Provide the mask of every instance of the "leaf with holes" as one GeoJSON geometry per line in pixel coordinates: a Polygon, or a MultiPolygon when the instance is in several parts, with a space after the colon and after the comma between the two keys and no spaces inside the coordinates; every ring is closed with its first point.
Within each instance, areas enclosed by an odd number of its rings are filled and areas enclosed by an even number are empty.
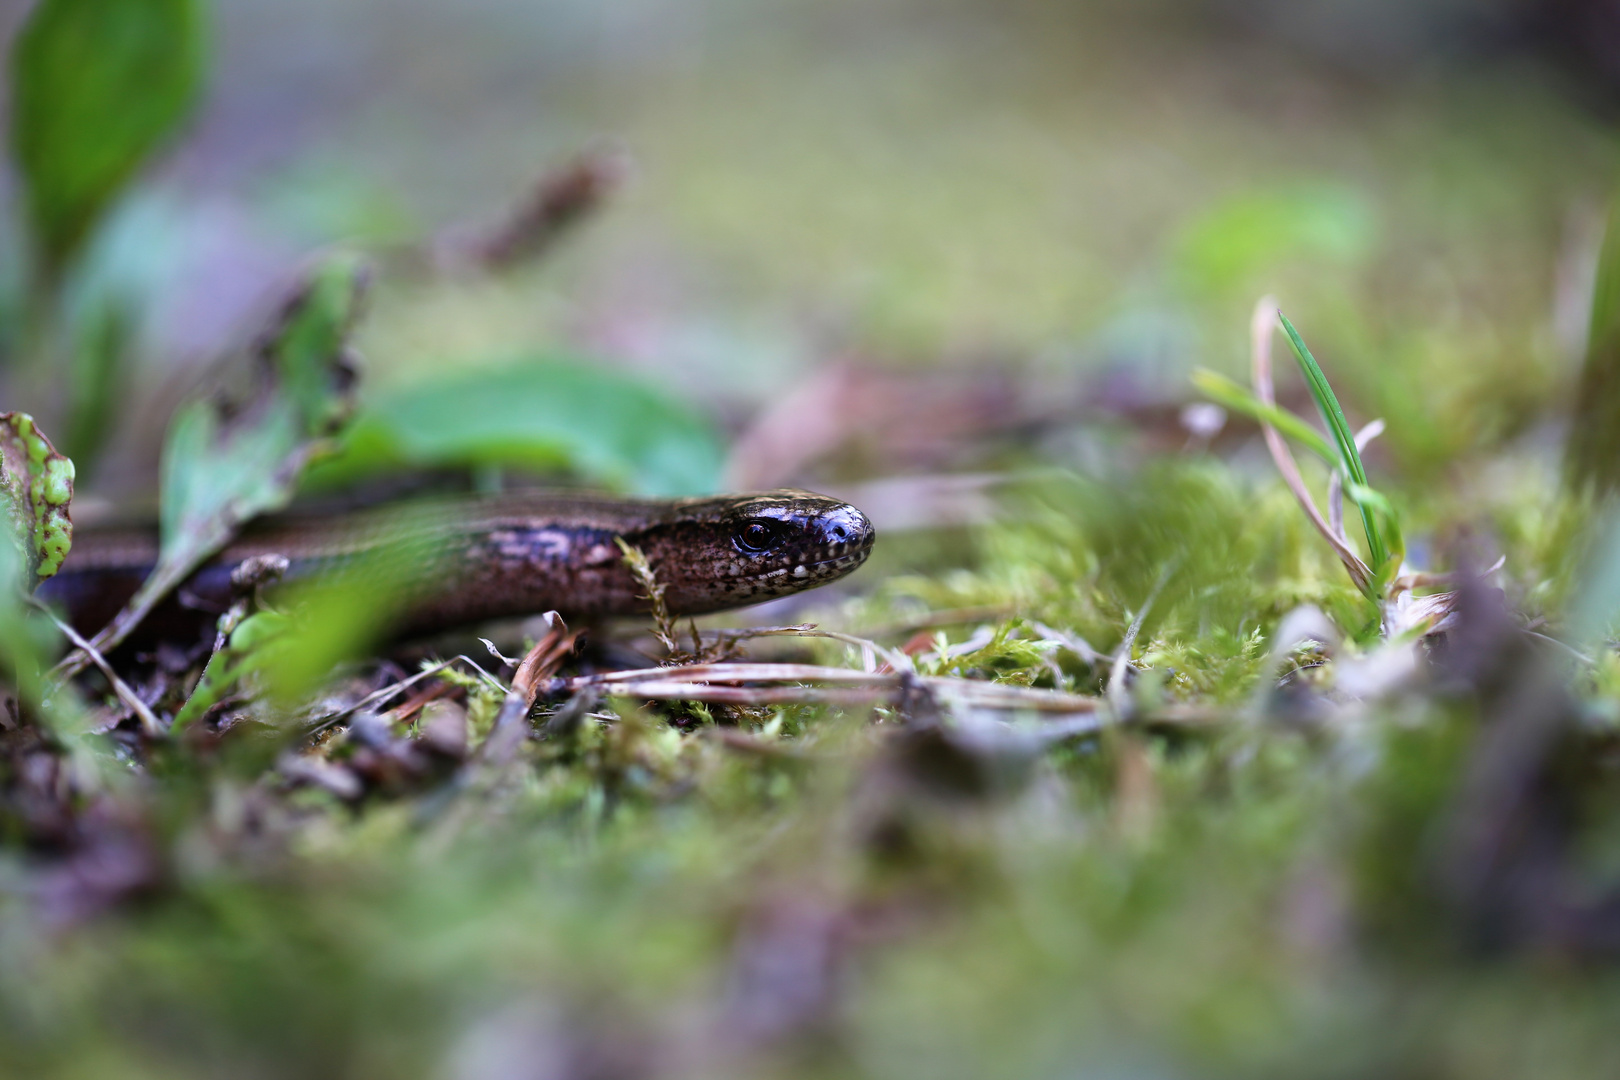
{"type": "Polygon", "coordinates": [[[366,276],[362,263],[350,256],[332,256],[309,272],[293,291],[256,349],[254,386],[244,402],[227,404],[199,398],[182,407],[170,427],[164,453],[161,519],[162,537],[159,564],[119,616],[93,640],[104,651],[122,641],[157,603],[232,539],[242,525],[259,515],[281,509],[291,500],[306,464],[332,447],[332,439],[352,411],[353,372],[346,345],[359,311],[366,276]]]}
{"type": "Polygon", "coordinates": [[[29,414],[17,412],[0,413],[0,489],[16,546],[24,558],[26,585],[30,589],[59,570],[72,544],[70,504],[73,493],[74,467],[72,460],[57,452],[29,414]]]}

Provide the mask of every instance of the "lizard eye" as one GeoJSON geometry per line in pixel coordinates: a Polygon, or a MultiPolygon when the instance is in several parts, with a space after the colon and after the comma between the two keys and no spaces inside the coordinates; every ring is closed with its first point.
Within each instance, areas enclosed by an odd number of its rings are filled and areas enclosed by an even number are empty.
{"type": "Polygon", "coordinates": [[[754,520],[742,526],[734,536],[735,544],[741,551],[752,554],[762,553],[772,546],[780,537],[780,526],[773,522],[761,520],[754,520]]]}

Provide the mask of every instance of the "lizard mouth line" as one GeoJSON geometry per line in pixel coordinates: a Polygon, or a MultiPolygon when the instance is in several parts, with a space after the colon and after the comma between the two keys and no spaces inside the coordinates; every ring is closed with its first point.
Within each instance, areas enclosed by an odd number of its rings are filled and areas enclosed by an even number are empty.
{"type": "Polygon", "coordinates": [[[791,567],[781,567],[757,575],[759,580],[765,580],[788,576],[796,578],[809,576],[811,572],[823,568],[837,568],[853,562],[863,562],[869,553],[871,545],[866,545],[860,549],[818,560],[801,562],[791,567]]]}

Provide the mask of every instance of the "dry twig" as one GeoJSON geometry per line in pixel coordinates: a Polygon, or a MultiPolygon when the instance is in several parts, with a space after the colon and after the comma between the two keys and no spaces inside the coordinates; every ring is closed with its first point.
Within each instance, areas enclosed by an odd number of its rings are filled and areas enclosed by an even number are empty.
{"type": "Polygon", "coordinates": [[[29,603],[48,617],[67,638],[108,680],[115,694],[134,714],[140,722],[143,734],[150,738],[159,737],[163,732],[163,727],[147,705],[137,696],[132,688],[116,674],[104,656],[87,640],[46,606],[32,597],[28,597],[29,603]]]}
{"type": "Polygon", "coordinates": [[[526,734],[525,721],[538,695],[542,683],[574,650],[577,634],[571,633],[557,612],[553,611],[544,615],[549,624],[548,630],[525,656],[519,665],[490,732],[476,754],[480,760],[498,763],[511,757],[526,734]]]}
{"type": "Polygon", "coordinates": [[[620,146],[604,145],[588,149],[566,164],[541,176],[525,199],[509,213],[508,219],[495,228],[473,233],[457,232],[433,240],[427,253],[432,264],[440,270],[476,269],[486,272],[506,270],[522,262],[534,260],[550,251],[560,239],[597,210],[622,184],[629,170],[628,156],[620,146]]]}
{"type": "Polygon", "coordinates": [[[1029,711],[1045,713],[1090,713],[1098,706],[1097,698],[1056,691],[944,676],[919,676],[907,671],[865,671],[816,665],[757,663],[701,663],[587,675],[555,680],[546,688],[552,697],[592,690],[605,694],[655,700],[681,700],[715,704],[765,705],[780,704],[828,704],[852,707],[899,704],[910,686],[920,685],[943,701],[953,701],[971,708],[1001,711],[1029,711]]]}
{"type": "Polygon", "coordinates": [[[423,670],[412,676],[379,689],[350,705],[312,721],[306,733],[310,736],[317,735],[360,711],[385,700],[425,679],[432,677],[458,663],[464,663],[471,668],[491,686],[504,695],[508,688],[466,655],[458,655],[423,670]]]}

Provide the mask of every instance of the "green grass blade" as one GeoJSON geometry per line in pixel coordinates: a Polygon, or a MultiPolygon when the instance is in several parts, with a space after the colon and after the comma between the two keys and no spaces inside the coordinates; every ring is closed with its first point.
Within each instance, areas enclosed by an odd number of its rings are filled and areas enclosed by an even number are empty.
{"type": "Polygon", "coordinates": [[[1253,391],[1216,372],[1201,368],[1194,372],[1192,380],[1199,390],[1219,405],[1269,424],[1317,455],[1330,466],[1339,465],[1339,456],[1334,446],[1319,432],[1293,413],[1262,401],[1253,391]]]}
{"type": "MultiPolygon", "coordinates": [[[[1325,375],[1291,322],[1279,312],[1278,316],[1311,393],[1338,449],[1348,480],[1364,488],[1368,486],[1366,472],[1349,425],[1325,375]]],[[[1358,505],[1368,543],[1372,567],[1381,567],[1389,558],[1389,551],[1375,515],[1368,505],[1358,505]]]]}
{"type": "Polygon", "coordinates": [[[1600,253],[1592,295],[1592,310],[1578,391],[1573,400],[1566,450],[1567,475],[1573,489],[1605,494],[1620,491],[1620,194],[1613,201],[1600,253]]]}
{"type": "MultiPolygon", "coordinates": [[[[1398,513],[1385,495],[1372,488],[1352,482],[1344,486],[1344,495],[1361,508],[1371,509],[1377,513],[1381,520],[1382,535],[1389,549],[1388,559],[1397,560],[1395,571],[1399,571],[1398,561],[1404,554],[1405,549],[1403,533],[1400,527],[1398,513]]],[[[1375,571],[1382,570],[1383,566],[1374,566],[1375,571]]]]}

